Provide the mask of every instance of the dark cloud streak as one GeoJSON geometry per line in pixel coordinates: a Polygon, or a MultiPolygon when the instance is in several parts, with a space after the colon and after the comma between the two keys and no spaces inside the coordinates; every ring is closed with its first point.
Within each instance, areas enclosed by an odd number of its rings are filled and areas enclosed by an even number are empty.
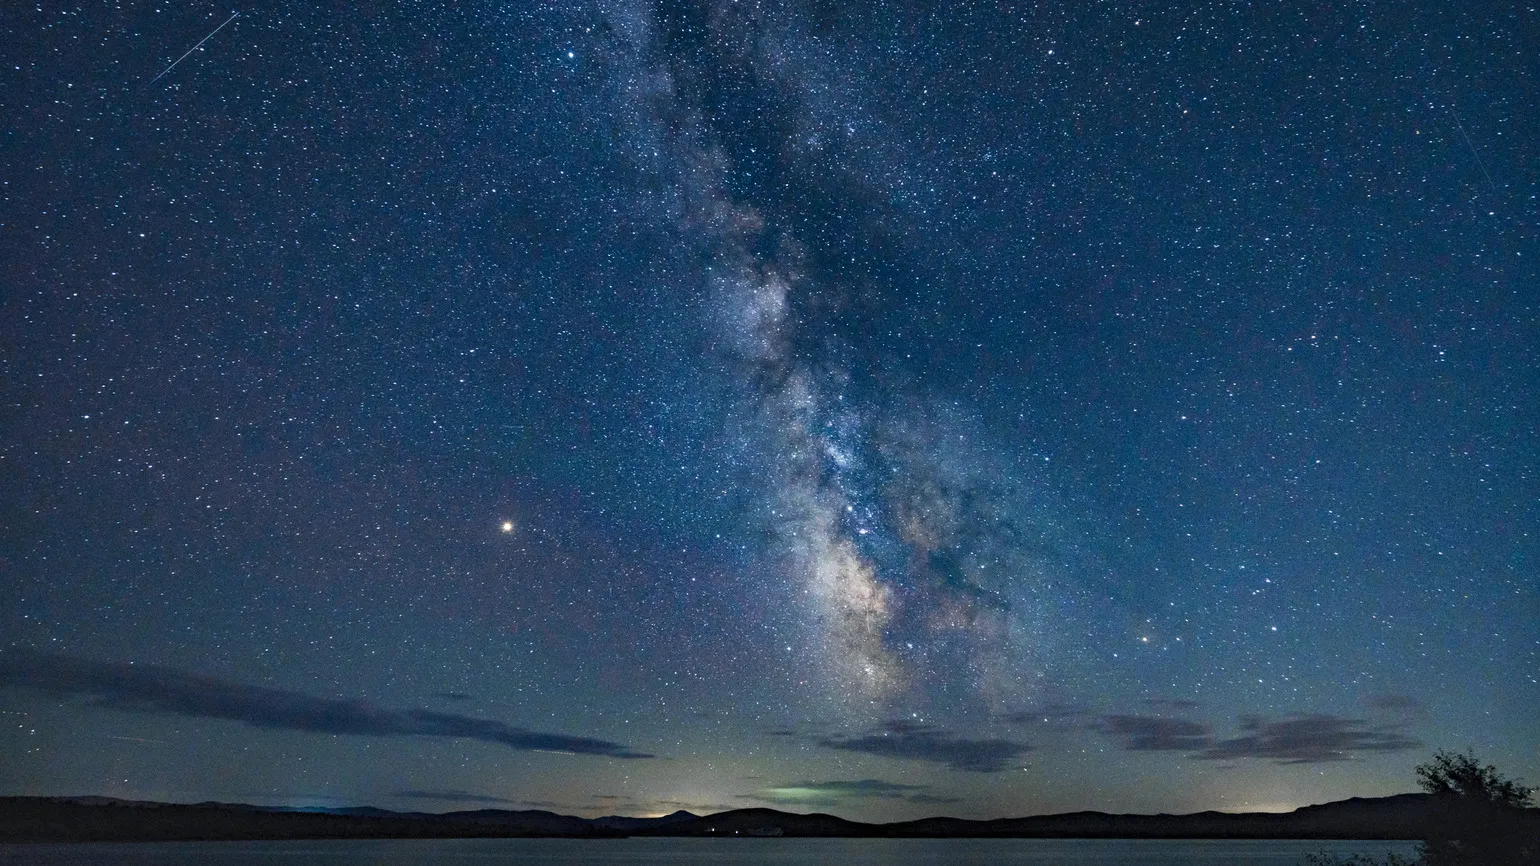
{"type": "Polygon", "coordinates": [[[827,737],[817,740],[818,744],[828,748],[910,760],[918,760],[944,764],[954,769],[982,773],[1000,772],[1017,765],[1020,757],[1035,748],[1029,744],[996,738],[974,739],[955,736],[949,732],[922,724],[904,721],[891,721],[868,733],[852,737],[827,737]]]}
{"type": "Polygon", "coordinates": [[[1403,733],[1399,725],[1368,726],[1365,721],[1326,714],[1297,715],[1278,720],[1249,717],[1242,719],[1241,736],[1217,740],[1211,725],[1187,719],[1133,714],[1111,714],[1098,717],[1091,728],[1121,741],[1126,751],[1171,751],[1188,753],[1187,757],[1197,760],[1267,759],[1282,764],[1320,763],[1351,760],[1358,753],[1403,751],[1422,746],[1421,742],[1403,733]]]}
{"type": "Polygon", "coordinates": [[[322,698],[293,691],[241,684],[158,666],[99,661],[13,648],[0,654],[0,686],[24,687],[55,695],[94,697],[96,705],[118,710],[232,720],[260,728],[375,737],[423,736],[480,740],[526,751],[548,751],[632,759],[653,757],[609,741],[528,730],[498,721],[419,709],[389,710],[364,701],[322,698]]]}
{"type": "Polygon", "coordinates": [[[1365,721],[1324,714],[1294,716],[1276,722],[1252,717],[1242,722],[1243,736],[1217,742],[1191,757],[1202,760],[1226,760],[1242,758],[1269,760],[1282,764],[1320,763],[1351,760],[1356,753],[1405,751],[1423,746],[1420,741],[1406,735],[1396,726],[1365,727],[1365,721]]]}
{"type": "Polygon", "coordinates": [[[1127,751],[1187,751],[1207,748],[1213,744],[1213,731],[1209,725],[1187,720],[1151,716],[1114,714],[1099,717],[1095,725],[1096,729],[1110,736],[1122,739],[1127,751]]]}

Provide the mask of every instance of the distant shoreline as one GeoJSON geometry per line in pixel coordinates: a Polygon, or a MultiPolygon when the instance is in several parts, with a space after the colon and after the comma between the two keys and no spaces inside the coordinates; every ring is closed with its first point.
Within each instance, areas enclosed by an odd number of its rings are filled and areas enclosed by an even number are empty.
{"type": "MultiPolygon", "coordinates": [[[[1356,798],[1279,813],[1201,813],[1182,815],[1118,815],[1090,812],[978,821],[940,817],[882,824],[857,823],[826,814],[798,814],[763,808],[736,810],[703,817],[682,811],[662,818],[583,818],[542,811],[481,810],[444,813],[394,812],[366,807],[318,811],[300,811],[224,803],[172,804],[93,797],[0,797],[0,842],[75,842],[368,839],[704,837],[1181,839],[1398,841],[1421,838],[1442,819],[1441,803],[1430,794],[1406,794],[1380,798],[1356,798]]],[[[1540,810],[1530,809],[1515,817],[1540,828],[1540,810]]]]}

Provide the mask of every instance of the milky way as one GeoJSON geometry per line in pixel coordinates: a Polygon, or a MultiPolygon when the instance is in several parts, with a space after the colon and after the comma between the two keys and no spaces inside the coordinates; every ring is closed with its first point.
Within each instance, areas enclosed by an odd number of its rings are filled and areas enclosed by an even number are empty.
{"type": "Polygon", "coordinates": [[[709,330],[707,363],[725,380],[724,447],[741,457],[745,480],[758,490],[760,516],[773,539],[763,551],[805,595],[808,634],[824,664],[825,685],[878,712],[932,705],[937,687],[951,689],[942,706],[995,705],[1030,699],[1043,676],[1039,650],[1049,624],[1047,586],[1065,570],[1051,550],[1058,541],[1029,488],[1031,475],[983,435],[964,404],[925,389],[889,340],[852,336],[891,325],[882,320],[895,296],[936,291],[920,279],[853,279],[847,262],[884,256],[910,263],[916,239],[883,226],[892,209],[880,207],[903,183],[874,176],[872,164],[890,154],[863,144],[856,130],[874,124],[863,107],[871,99],[859,81],[839,72],[817,73],[839,61],[782,9],[760,4],[644,4],[613,11],[622,115],[635,118],[636,152],[650,152],[672,183],[671,218],[699,255],[704,300],[700,325],[709,330]],[[816,199],[837,197],[853,202],[832,214],[816,214],[816,199]],[[841,93],[830,93],[823,81],[842,77],[841,93]]]}

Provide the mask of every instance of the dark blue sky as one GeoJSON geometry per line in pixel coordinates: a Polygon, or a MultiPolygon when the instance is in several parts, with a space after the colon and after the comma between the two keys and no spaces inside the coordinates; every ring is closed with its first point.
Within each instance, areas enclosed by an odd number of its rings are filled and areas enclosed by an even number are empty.
{"type": "Polygon", "coordinates": [[[524,803],[582,815],[772,805],[873,819],[949,814],[1274,808],[1411,789],[1411,767],[1436,748],[1470,748],[1514,775],[1540,779],[1540,537],[1540,271],[1536,11],[1507,4],[775,3],[615,0],[572,4],[178,7],[135,2],[7,7],[0,183],[0,749],[0,792],[442,809],[524,803]]]}

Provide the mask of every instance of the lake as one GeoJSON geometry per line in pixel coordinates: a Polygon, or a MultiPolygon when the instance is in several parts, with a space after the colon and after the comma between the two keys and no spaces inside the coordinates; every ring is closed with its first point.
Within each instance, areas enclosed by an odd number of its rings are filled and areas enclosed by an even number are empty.
{"type": "Polygon", "coordinates": [[[552,839],[354,840],[279,842],[205,842],[0,845],[0,864],[22,866],[81,866],[101,864],[192,866],[398,866],[423,863],[486,864],[503,862],[525,864],[724,864],[731,866],[804,866],[831,863],[843,866],[994,866],[998,864],[1072,866],[1298,866],[1308,853],[1412,855],[1415,842],[1147,840],[807,839],[664,839],[576,840],[552,839]]]}

